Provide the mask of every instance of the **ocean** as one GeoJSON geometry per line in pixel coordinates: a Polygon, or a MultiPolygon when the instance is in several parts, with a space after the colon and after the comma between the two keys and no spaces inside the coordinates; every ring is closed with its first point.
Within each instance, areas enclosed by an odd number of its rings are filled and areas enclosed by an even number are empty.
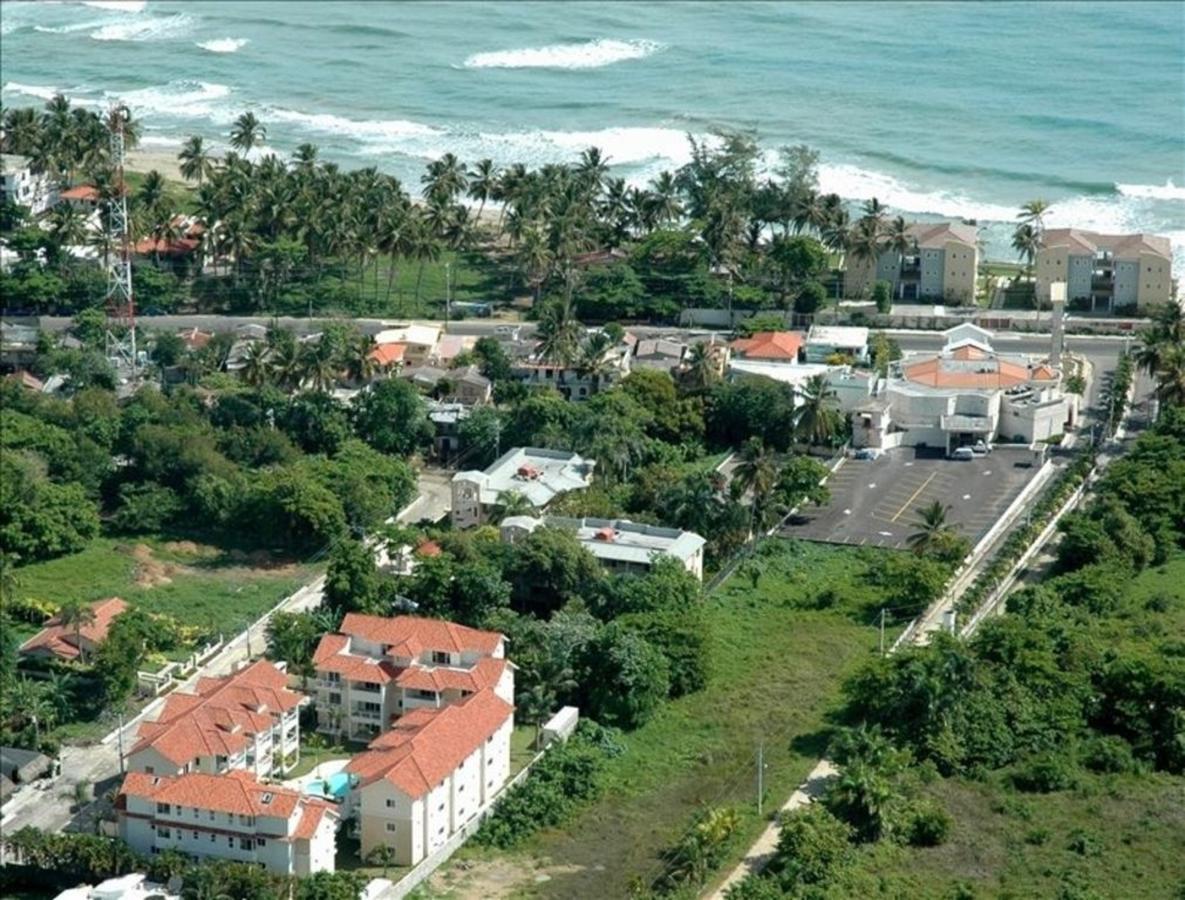
{"type": "Polygon", "coordinates": [[[145,149],[171,151],[190,133],[222,142],[235,116],[250,109],[267,125],[266,151],[285,155],[307,140],[344,167],[372,165],[396,175],[415,193],[424,162],[450,150],[466,161],[541,163],[572,160],[588,145],[601,147],[618,173],[637,183],[689,159],[688,134],[703,135],[718,127],[753,129],[772,164],[779,146],[804,142],[821,151],[820,187],[854,200],[876,197],[906,217],[967,217],[984,224],[989,258],[1014,259],[1008,243],[1017,205],[1038,196],[1052,202],[1047,225],[1166,234],[1174,241],[1178,273],[1185,276],[1185,5],[1178,3],[844,3],[466,2],[455,3],[97,2],[0,4],[0,97],[5,107],[40,103],[57,92],[96,108],[121,98],[143,120],[145,149]]]}

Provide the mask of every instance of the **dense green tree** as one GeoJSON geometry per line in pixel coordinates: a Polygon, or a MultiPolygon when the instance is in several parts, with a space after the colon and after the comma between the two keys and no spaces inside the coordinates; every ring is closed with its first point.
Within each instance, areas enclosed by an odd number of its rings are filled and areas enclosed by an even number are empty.
{"type": "Polygon", "coordinates": [[[295,396],[277,422],[292,439],[308,453],[333,453],[352,435],[349,416],[344,406],[328,394],[317,391],[306,391],[295,396]]]}
{"type": "Polygon", "coordinates": [[[589,714],[598,721],[631,730],[645,723],[670,693],[669,665],[665,656],[637,632],[624,625],[610,624],[585,648],[583,662],[587,675],[585,681],[589,714]]]}
{"type": "Polygon", "coordinates": [[[402,455],[408,455],[422,448],[430,442],[433,433],[424,399],[409,381],[402,379],[390,379],[374,383],[369,389],[358,394],[353,403],[352,412],[355,430],[362,439],[381,452],[402,455]]]}
{"type": "Polygon", "coordinates": [[[350,612],[378,612],[377,607],[380,595],[378,574],[376,569],[373,550],[362,541],[349,538],[343,538],[336,541],[331,549],[324,588],[324,603],[338,617],[350,612]]]}
{"type": "Polygon", "coordinates": [[[590,552],[579,543],[572,532],[557,528],[541,527],[517,542],[508,574],[513,588],[512,601],[517,609],[545,618],[568,602],[593,586],[602,576],[600,566],[590,552]]]}

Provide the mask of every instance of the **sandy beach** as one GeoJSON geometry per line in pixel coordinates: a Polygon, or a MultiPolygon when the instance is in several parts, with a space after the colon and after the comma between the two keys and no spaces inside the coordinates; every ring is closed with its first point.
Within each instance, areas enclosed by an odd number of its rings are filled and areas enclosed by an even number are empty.
{"type": "Polygon", "coordinates": [[[144,173],[155,170],[161,173],[167,180],[184,182],[180,170],[176,151],[156,149],[151,150],[138,149],[130,151],[126,154],[125,165],[126,169],[133,172],[144,173]]]}

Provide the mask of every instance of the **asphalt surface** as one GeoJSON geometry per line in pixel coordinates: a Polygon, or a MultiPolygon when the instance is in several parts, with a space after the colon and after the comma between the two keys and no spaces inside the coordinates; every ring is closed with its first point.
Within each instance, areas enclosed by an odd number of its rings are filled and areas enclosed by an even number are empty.
{"type": "Polygon", "coordinates": [[[1038,470],[1034,467],[1021,467],[1015,464],[1032,460],[1032,450],[996,449],[990,455],[968,461],[954,460],[911,448],[897,448],[874,460],[848,460],[827,481],[832,501],[820,508],[808,508],[781,529],[784,536],[827,542],[901,549],[906,546],[908,536],[916,531],[921,509],[937,501],[948,507],[947,518],[973,543],[983,536],[1038,470]]]}

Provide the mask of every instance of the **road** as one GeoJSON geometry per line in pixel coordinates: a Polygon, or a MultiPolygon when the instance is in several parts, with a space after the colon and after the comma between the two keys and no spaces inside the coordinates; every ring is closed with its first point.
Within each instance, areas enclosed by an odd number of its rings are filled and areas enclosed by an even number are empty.
{"type": "MultiPolygon", "coordinates": [[[[153,701],[120,729],[115,729],[99,743],[82,746],[63,746],[60,756],[60,775],[52,780],[44,779],[20,788],[0,821],[0,833],[11,833],[25,826],[34,826],[46,831],[75,830],[93,830],[95,809],[88,806],[80,811],[75,808],[75,791],[78,784],[92,786],[97,799],[117,787],[121,776],[121,750],[126,753],[133,745],[139,722],[153,718],[164,704],[166,695],[153,701]]],[[[268,622],[275,612],[297,612],[309,610],[321,605],[325,576],[320,576],[284,599],[274,608],[229,642],[191,677],[173,691],[191,691],[200,678],[230,674],[243,663],[264,654],[268,622]]],[[[419,474],[417,496],[395,519],[401,523],[413,524],[427,518],[435,521],[447,514],[450,499],[449,482],[452,473],[427,468],[419,474]]]]}

